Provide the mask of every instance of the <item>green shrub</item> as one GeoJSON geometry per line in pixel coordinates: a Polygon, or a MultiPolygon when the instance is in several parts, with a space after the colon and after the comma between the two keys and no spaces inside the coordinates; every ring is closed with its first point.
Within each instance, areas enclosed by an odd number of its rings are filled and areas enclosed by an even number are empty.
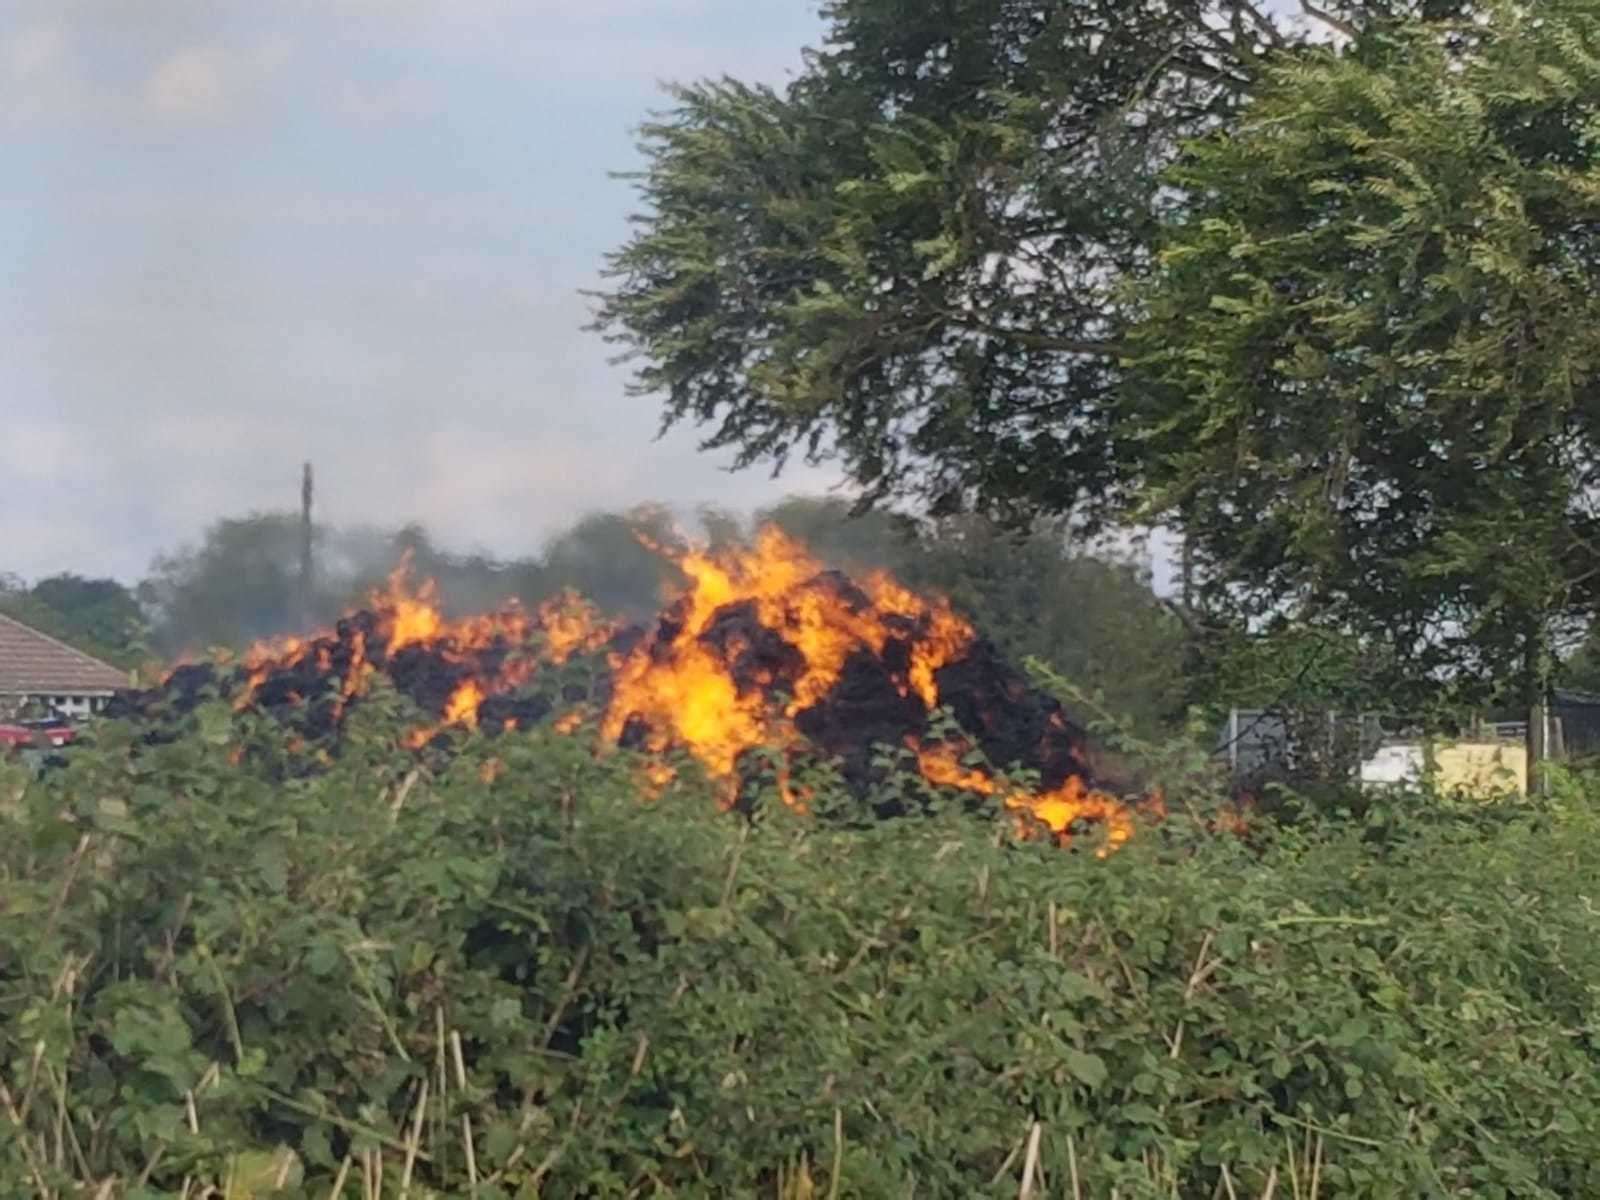
{"type": "Polygon", "coordinates": [[[470,741],[454,761],[413,775],[380,704],[354,713],[339,756],[320,776],[273,784],[231,765],[227,723],[133,756],[116,726],[61,773],[0,778],[0,1196],[232,1194],[353,1197],[381,1171],[384,1194],[510,1196],[1017,1196],[1035,1129],[1036,1196],[1116,1196],[1539,1197],[1600,1196],[1600,969],[1593,880],[1600,830],[1572,780],[1558,804],[1497,815],[1439,813],[1417,796],[1358,821],[1326,818],[1249,839],[1209,836],[1178,815],[1108,858],[1011,841],[1003,824],[953,813],[839,829],[763,806],[752,821],[716,812],[708,790],[688,782],[644,804],[633,760],[557,735],[470,741]]]}

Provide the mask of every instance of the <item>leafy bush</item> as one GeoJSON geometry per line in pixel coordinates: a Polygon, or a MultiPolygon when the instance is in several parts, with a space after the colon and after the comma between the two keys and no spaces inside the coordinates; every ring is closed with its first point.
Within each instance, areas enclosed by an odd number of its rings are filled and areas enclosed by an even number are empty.
{"type": "Polygon", "coordinates": [[[636,762],[557,735],[471,741],[454,761],[425,772],[394,752],[393,720],[375,703],[353,714],[340,757],[320,776],[274,784],[229,765],[238,733],[226,723],[132,756],[117,726],[62,771],[0,784],[0,1196],[282,1194],[518,1196],[1017,1196],[1026,1170],[1037,1196],[1564,1197],[1600,1195],[1600,972],[1592,882],[1600,835],[1592,810],[1579,802],[1493,813],[1444,813],[1416,796],[1357,822],[1329,818],[1244,839],[1210,836],[1178,814],[1108,858],[1012,840],[1002,824],[950,813],[843,829],[764,806],[751,821],[721,813],[693,782],[642,803],[636,762]]]}

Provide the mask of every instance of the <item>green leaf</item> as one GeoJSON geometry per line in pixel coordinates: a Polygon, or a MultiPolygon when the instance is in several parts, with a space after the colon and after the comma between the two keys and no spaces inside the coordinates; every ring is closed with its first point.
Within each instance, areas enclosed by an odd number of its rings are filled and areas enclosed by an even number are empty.
{"type": "Polygon", "coordinates": [[[1103,1059],[1092,1053],[1071,1049],[1064,1054],[1065,1064],[1073,1076],[1093,1090],[1103,1085],[1108,1077],[1108,1069],[1103,1059]]]}

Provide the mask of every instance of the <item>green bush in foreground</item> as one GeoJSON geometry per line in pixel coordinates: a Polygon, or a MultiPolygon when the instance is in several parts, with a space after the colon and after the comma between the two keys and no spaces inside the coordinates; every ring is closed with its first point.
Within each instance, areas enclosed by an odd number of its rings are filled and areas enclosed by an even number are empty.
{"type": "Polygon", "coordinates": [[[1446,814],[1415,798],[1360,823],[1326,820],[1249,845],[1170,822],[1105,860],[998,837],[999,826],[953,814],[846,829],[773,812],[752,824],[722,814],[692,786],[643,805],[627,758],[598,761],[575,739],[530,737],[475,744],[438,774],[402,778],[389,730],[356,719],[339,762],[318,778],[272,785],[230,766],[224,737],[196,736],[137,758],[110,744],[42,783],[5,782],[0,828],[0,1196],[246,1196],[382,1195],[1016,1197],[1032,1160],[1032,1196],[1577,1197],[1600,1195],[1600,969],[1593,882],[1600,827],[1584,805],[1446,814]]]}

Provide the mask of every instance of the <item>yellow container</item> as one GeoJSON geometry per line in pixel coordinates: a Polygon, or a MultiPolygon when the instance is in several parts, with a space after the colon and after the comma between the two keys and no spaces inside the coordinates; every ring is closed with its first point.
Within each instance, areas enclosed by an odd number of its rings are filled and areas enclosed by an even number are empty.
{"type": "Polygon", "coordinates": [[[1460,741],[1436,744],[1432,753],[1433,783],[1442,792],[1456,792],[1476,798],[1488,800],[1511,794],[1526,796],[1528,791],[1528,760],[1525,744],[1501,741],[1460,741]]]}

